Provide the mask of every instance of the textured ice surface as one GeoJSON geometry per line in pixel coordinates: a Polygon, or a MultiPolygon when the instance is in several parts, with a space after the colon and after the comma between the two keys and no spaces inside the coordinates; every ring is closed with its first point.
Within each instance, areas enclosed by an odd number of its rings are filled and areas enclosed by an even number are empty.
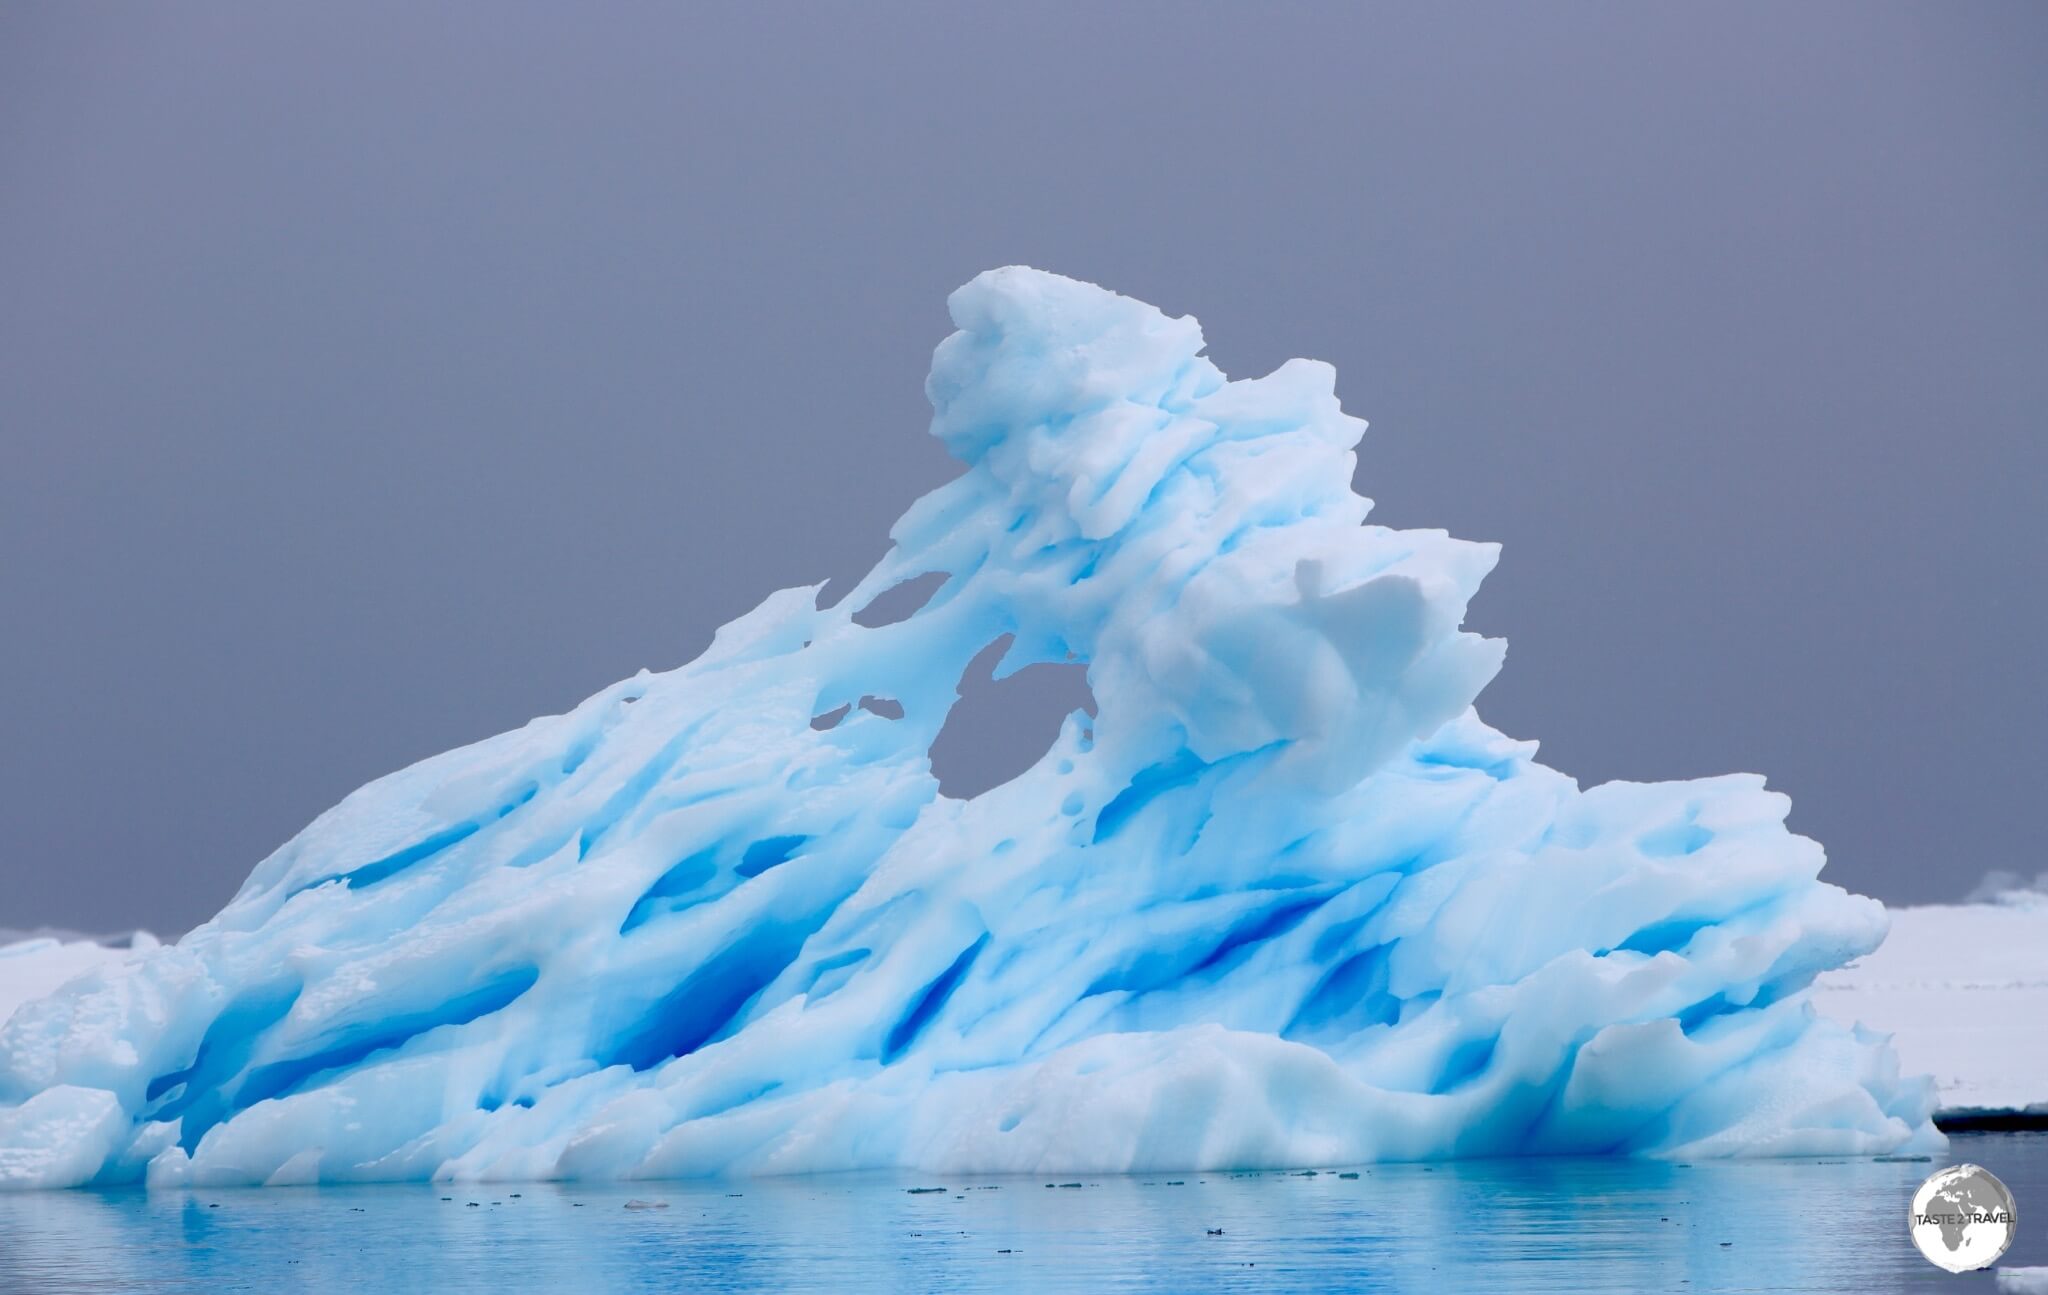
{"type": "Polygon", "coordinates": [[[816,586],[774,593],[687,666],[614,684],[571,711],[404,769],[355,793],[262,863],[219,916],[170,947],[88,976],[16,1012],[0,1032],[0,1184],[746,1174],[884,1166],[993,1171],[1194,1168],[1567,1151],[1681,1155],[1878,1152],[1934,1140],[1929,1083],[1904,1080],[1882,1042],[1816,1017],[1811,979],[1880,943],[1882,906],[1817,881],[1823,851],[1782,827],[1788,803],[1754,775],[1582,789],[1479,721],[1469,703],[1501,665],[1504,646],[1458,628],[1495,547],[1371,525],[1350,485],[1362,422],[1340,412],[1329,366],[1297,359],[1260,379],[1231,382],[1204,357],[1197,323],[1065,278],[1009,267],[960,288],[928,381],[934,432],[967,469],[896,522],[893,549],[846,598],[821,609],[816,586]],[[1085,662],[1099,713],[1076,712],[1028,772],[968,801],[939,796],[927,757],[970,658],[1005,637],[999,676],[1036,662],[1085,662]],[[896,624],[855,622],[878,594],[931,572],[947,576],[924,606],[896,624]]]}

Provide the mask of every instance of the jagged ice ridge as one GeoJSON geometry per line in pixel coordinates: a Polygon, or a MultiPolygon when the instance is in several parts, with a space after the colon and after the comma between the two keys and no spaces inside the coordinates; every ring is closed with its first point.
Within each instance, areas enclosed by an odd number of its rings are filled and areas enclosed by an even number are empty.
{"type": "Polygon", "coordinates": [[[1783,828],[1788,802],[1752,775],[1583,789],[1477,719],[1470,703],[1501,665],[1505,645],[1459,629],[1496,546],[1374,526],[1350,485],[1362,422],[1339,411],[1330,366],[1296,359],[1263,378],[1231,382],[1205,357],[1198,324],[1087,284],[1012,266],[958,289],[928,383],[934,432],[967,469],[896,522],[891,552],[840,602],[820,608],[817,585],[775,592],[686,666],[613,684],[571,711],[401,770],[354,793],[259,865],[226,909],[176,943],[89,973],[15,1012],[0,1031],[0,1186],[719,1175],[893,1167],[962,1171],[1199,1169],[1558,1151],[1679,1156],[1875,1153],[1936,1144],[1929,1082],[1904,1079],[1882,1039],[1816,1017],[1807,986],[1883,939],[1883,907],[1818,880],[1822,849],[1783,828]],[[940,795],[927,758],[970,658],[1008,635],[998,677],[1036,662],[1083,661],[1099,711],[1075,713],[1027,773],[967,801],[940,795]],[[907,620],[870,628],[853,617],[892,586],[942,571],[945,583],[907,620]]]}

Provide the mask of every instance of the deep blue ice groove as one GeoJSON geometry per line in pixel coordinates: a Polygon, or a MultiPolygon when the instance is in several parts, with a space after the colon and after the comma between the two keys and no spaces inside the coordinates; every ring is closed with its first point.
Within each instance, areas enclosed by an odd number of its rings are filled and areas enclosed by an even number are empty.
{"type": "Polygon", "coordinates": [[[1145,807],[1172,790],[1193,785],[1211,766],[1184,748],[1168,759],[1142,769],[1133,776],[1129,784],[1106,804],[1098,814],[1093,839],[1098,844],[1114,838],[1145,807]]]}
{"type": "Polygon", "coordinates": [[[1474,754],[1456,751],[1425,751],[1414,756],[1414,764],[1423,768],[1439,768],[1453,770],[1471,770],[1481,772],[1496,781],[1505,781],[1514,775],[1518,767],[1518,760],[1514,755],[1490,759],[1474,754]]]}
{"type": "Polygon", "coordinates": [[[667,776],[694,738],[699,726],[691,723],[664,744],[662,748],[616,790],[590,818],[582,830],[579,846],[579,860],[585,858],[617,823],[643,801],[654,786],[667,776]]]}
{"type": "Polygon", "coordinates": [[[1311,959],[1319,964],[1325,964],[1354,939],[1362,928],[1379,912],[1381,905],[1376,905],[1371,910],[1330,924],[1317,937],[1311,951],[1311,959]]]}
{"type": "MultiPolygon", "coordinates": [[[[1184,942],[1143,949],[1100,974],[1081,994],[1084,999],[1098,994],[1121,991],[1137,996],[1169,985],[1227,962],[1248,946],[1286,933],[1349,888],[1349,883],[1332,887],[1325,883],[1321,889],[1305,896],[1296,891],[1283,900],[1240,917],[1217,944],[1198,957],[1184,942]]],[[[1347,940],[1372,914],[1364,914],[1346,923],[1351,929],[1342,936],[1347,940]]],[[[1323,933],[1317,947],[1330,938],[1330,932],[1323,933]]],[[[1327,950],[1316,955],[1319,961],[1330,956],[1327,950]]]]}
{"type": "Polygon", "coordinates": [[[338,880],[351,889],[359,889],[387,879],[419,864],[466,839],[480,830],[482,823],[468,821],[432,834],[395,852],[346,872],[326,876],[294,888],[292,896],[338,880]]]}
{"type": "Polygon", "coordinates": [[[811,839],[808,835],[794,834],[774,836],[757,841],[747,847],[734,871],[741,877],[750,879],[789,860],[811,839]]]}
{"type": "Polygon", "coordinates": [[[1713,1019],[1742,1009],[1721,993],[1715,993],[1692,1004],[1680,1012],[1677,1018],[1682,1032],[1688,1036],[1713,1019]]]}
{"type": "Polygon", "coordinates": [[[716,875],[719,844],[715,843],[688,856],[664,872],[636,901],[618,929],[623,936],[654,917],[679,910],[690,905],[668,902],[680,899],[698,890],[716,875]]]}
{"type": "Polygon", "coordinates": [[[1380,945],[1352,954],[1330,970],[1316,983],[1281,1033],[1288,1039],[1314,1034],[1333,1026],[1348,1034],[1371,1025],[1392,1025],[1399,1020],[1401,1002],[1388,991],[1390,946],[1380,945]]]}
{"type": "Polygon", "coordinates": [[[1287,933],[1335,896],[1336,890],[1288,900],[1257,911],[1235,925],[1202,960],[1191,969],[1189,974],[1199,974],[1229,962],[1233,963],[1251,947],[1287,933]]]}
{"type": "Polygon", "coordinates": [[[599,1060],[602,1066],[626,1064],[636,1071],[646,1070],[675,1058],[689,1055],[710,1042],[735,1021],[749,1002],[795,961],[804,943],[830,912],[829,908],[804,923],[784,924],[765,922],[746,931],[723,951],[704,962],[624,1030],[599,1060]]]}
{"type": "Polygon", "coordinates": [[[871,956],[871,948],[861,947],[842,951],[819,961],[810,970],[809,979],[801,992],[811,1002],[821,1001],[842,986],[852,974],[852,970],[871,956]]]}
{"type": "Polygon", "coordinates": [[[884,1040],[881,1060],[885,1064],[892,1063],[906,1051],[943,1007],[989,942],[990,934],[985,930],[978,939],[960,953],[948,967],[924,987],[911,1006],[891,1028],[884,1040]]]}
{"type": "Polygon", "coordinates": [[[152,1078],[145,1090],[145,1102],[154,1102],[183,1085],[185,1091],[145,1115],[150,1120],[174,1120],[215,1095],[221,1086],[244,1068],[260,1036],[285,1017],[303,990],[302,982],[294,977],[254,986],[226,1004],[204,1033],[189,1067],[152,1078]]]}
{"type": "Polygon", "coordinates": [[[1139,995],[1179,980],[1184,976],[1191,956],[1185,949],[1177,947],[1149,948],[1097,976],[1081,994],[1083,999],[1104,993],[1126,991],[1134,995],[1139,995]]]}
{"type": "Polygon", "coordinates": [[[511,1098],[509,1103],[501,1096],[495,1092],[487,1092],[479,1097],[477,1104],[478,1109],[487,1113],[495,1112],[508,1104],[516,1108],[531,1109],[535,1104],[535,1098],[530,1095],[522,1094],[511,1098]]]}
{"type": "Polygon", "coordinates": [[[1715,923],[1702,919],[1674,919],[1649,924],[1641,928],[1615,948],[1652,956],[1664,952],[1676,952],[1685,948],[1697,934],[1715,923]]]}
{"type": "Polygon", "coordinates": [[[464,1025],[504,1009],[527,992],[539,978],[539,968],[522,964],[500,972],[472,988],[431,1007],[390,1015],[372,1023],[336,1032],[315,1052],[253,1068],[235,1095],[234,1106],[238,1111],[266,1099],[298,1092],[326,1072],[357,1065],[375,1053],[395,1049],[432,1030],[447,1026],[464,1025]]]}
{"type": "Polygon", "coordinates": [[[1476,1078],[1491,1062],[1497,1042],[1496,1036],[1489,1035],[1481,1038],[1467,1040],[1454,1047],[1447,1057],[1437,1080],[1429,1090],[1434,1094],[1445,1094],[1476,1078]]]}
{"type": "Polygon", "coordinates": [[[479,830],[481,825],[475,822],[466,822],[427,837],[411,846],[343,874],[341,878],[349,888],[354,889],[374,884],[418,864],[469,837],[479,830]]]}
{"type": "Polygon", "coordinates": [[[595,727],[576,739],[565,752],[561,767],[561,773],[564,778],[574,775],[593,753],[602,735],[595,727]]]}
{"type": "Polygon", "coordinates": [[[538,968],[522,966],[501,973],[473,989],[434,1007],[384,1018],[374,1024],[339,1032],[323,1047],[308,1055],[254,1067],[230,1096],[230,1082],[243,1071],[262,1036],[286,1016],[302,990],[298,980],[274,982],[239,998],[215,1018],[188,1069],[156,1077],[148,1086],[145,1099],[153,1101],[183,1084],[184,1092],[146,1114],[147,1120],[181,1120],[179,1143],[190,1155],[209,1129],[259,1101],[297,1091],[323,1072],[353,1065],[375,1053],[400,1046],[417,1035],[443,1025],[464,1024],[501,1009],[529,989],[538,977],[538,968]]]}

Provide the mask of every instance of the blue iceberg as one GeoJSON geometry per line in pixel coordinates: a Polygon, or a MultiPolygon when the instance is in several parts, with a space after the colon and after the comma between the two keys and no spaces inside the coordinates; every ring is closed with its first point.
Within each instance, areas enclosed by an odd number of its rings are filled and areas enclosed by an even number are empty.
{"type": "Polygon", "coordinates": [[[832,606],[815,585],[775,592],[686,666],[615,683],[569,712],[416,764],[358,790],[265,860],[217,917],[181,939],[23,1005],[0,1030],[0,1186],[743,1175],[890,1167],[962,1172],[1205,1169],[1529,1153],[1703,1156],[1880,1153],[1936,1145],[1930,1082],[1904,1079],[1883,1039],[1817,1017],[1807,987],[1884,938],[1883,906],[1819,881],[1821,847],[1784,829],[1788,802],[1753,775],[1581,789],[1472,711],[1505,646],[1459,629],[1496,547],[1365,524],[1370,503],[1349,488],[1363,422],[1341,413],[1327,364],[1293,360],[1264,378],[1230,381],[1205,357],[1198,323],[1067,278],[1012,266],[958,289],[927,385],[935,434],[967,469],[896,522],[888,556],[832,606]],[[1020,777],[966,800],[941,795],[928,756],[970,660],[1000,641],[999,677],[1036,663],[1083,662],[1095,698],[1020,777]],[[921,577],[937,591],[894,624],[856,618],[879,596],[921,577]]]}

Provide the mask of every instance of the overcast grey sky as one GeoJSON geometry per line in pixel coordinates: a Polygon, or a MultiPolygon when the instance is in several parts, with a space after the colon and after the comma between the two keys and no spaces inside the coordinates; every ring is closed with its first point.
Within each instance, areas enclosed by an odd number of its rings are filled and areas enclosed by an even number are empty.
{"type": "Polygon", "coordinates": [[[182,929],[212,914],[259,858],[351,788],[396,766],[568,706],[620,675],[682,663],[768,590],[865,568],[903,505],[953,472],[926,430],[921,383],[950,289],[985,267],[1026,261],[1199,315],[1222,368],[1251,376],[1297,354],[1333,361],[1347,408],[1371,420],[1357,482],[1382,520],[1506,544],[1472,622],[1512,644],[1481,713],[1585,782],[1761,770],[1794,798],[1793,825],[1828,845],[1832,879],[1898,902],[1960,895],[1990,867],[2038,870],[2046,711],[2039,508],[2048,471],[2048,9],[2041,4],[954,5],[14,4],[0,15],[0,926],[182,929]]]}

